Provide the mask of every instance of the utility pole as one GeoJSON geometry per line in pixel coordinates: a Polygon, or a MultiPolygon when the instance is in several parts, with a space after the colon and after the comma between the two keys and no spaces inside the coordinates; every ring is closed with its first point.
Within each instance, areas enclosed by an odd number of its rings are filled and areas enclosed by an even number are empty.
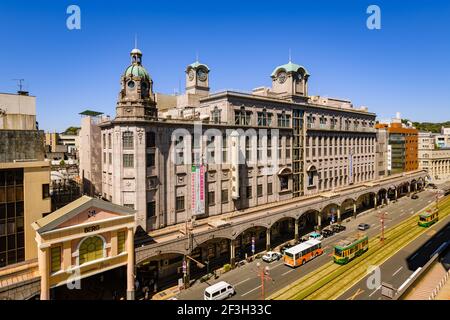
{"type": "Polygon", "coordinates": [[[384,228],[385,226],[384,222],[387,218],[387,212],[383,212],[382,214],[380,211],[378,216],[380,220],[381,224],[381,235],[380,240],[382,245],[384,245],[384,238],[385,240],[384,233],[384,228]]]}

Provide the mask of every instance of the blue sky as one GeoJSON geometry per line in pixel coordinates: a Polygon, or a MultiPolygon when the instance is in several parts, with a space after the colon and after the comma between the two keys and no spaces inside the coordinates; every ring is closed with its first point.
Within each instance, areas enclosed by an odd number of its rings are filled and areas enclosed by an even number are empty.
{"type": "Polygon", "coordinates": [[[114,115],[121,74],[129,64],[129,51],[134,47],[134,34],[138,34],[138,46],[143,52],[143,63],[153,78],[155,91],[169,93],[184,87],[184,67],[194,61],[197,51],[201,61],[211,67],[210,84],[212,91],[228,88],[248,91],[259,86],[270,86],[270,74],[276,65],[287,63],[290,48],[293,61],[306,67],[311,75],[309,85],[310,94],[350,99],[356,106],[365,105],[381,119],[391,118],[397,110],[406,118],[418,121],[439,121],[450,120],[450,23],[450,2],[441,0],[427,1],[368,1],[360,0],[330,1],[310,0],[283,1],[96,1],[92,0],[24,1],[1,0],[0,5],[0,38],[2,42],[0,53],[0,92],[15,92],[18,85],[11,79],[24,78],[26,90],[37,97],[38,120],[41,129],[61,131],[72,125],[80,125],[79,112],[87,108],[114,115]],[[381,7],[382,30],[366,29],[366,9],[372,3],[381,7]],[[81,30],[66,29],[67,7],[76,3],[81,9],[81,30]]]}

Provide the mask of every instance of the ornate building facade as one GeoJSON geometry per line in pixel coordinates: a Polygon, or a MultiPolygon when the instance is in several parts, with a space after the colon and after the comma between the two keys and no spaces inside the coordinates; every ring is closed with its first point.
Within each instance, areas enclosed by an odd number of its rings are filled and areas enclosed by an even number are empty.
{"type": "Polygon", "coordinates": [[[305,68],[292,62],[276,67],[271,74],[272,88],[255,88],[251,93],[231,91],[210,93],[210,67],[197,61],[186,68],[186,89],[184,95],[166,95],[153,92],[153,81],[142,63],[142,53],[136,48],[131,53],[131,63],[121,78],[121,86],[114,120],[106,119],[99,124],[101,130],[102,196],[109,201],[133,208],[137,211],[136,222],[148,232],[185,221],[193,216],[199,218],[223,214],[284,200],[316,194],[372,180],[377,177],[376,162],[376,133],[374,126],[376,115],[365,108],[354,108],[350,101],[308,95],[309,73],[305,68]]]}

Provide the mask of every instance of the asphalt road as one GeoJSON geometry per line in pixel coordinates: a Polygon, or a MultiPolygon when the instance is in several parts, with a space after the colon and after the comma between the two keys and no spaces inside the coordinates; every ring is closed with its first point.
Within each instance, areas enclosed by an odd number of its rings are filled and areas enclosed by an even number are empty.
{"type": "MultiPolygon", "coordinates": [[[[385,282],[393,285],[393,287],[398,289],[418,268],[424,266],[439,247],[450,238],[450,219],[447,215],[446,219],[430,227],[429,230],[420,236],[387,260],[380,266],[380,270],[381,282],[385,282]]],[[[367,281],[371,274],[368,274],[365,278],[361,280],[337,299],[340,300],[381,300],[390,299],[381,296],[381,286],[377,286],[376,288],[372,288],[373,284],[369,280],[370,290],[367,281]]]]}
{"type": "MultiPolygon", "coordinates": [[[[272,280],[265,281],[265,297],[285,287],[308,273],[313,271],[330,260],[332,253],[334,243],[357,230],[357,225],[361,223],[367,223],[371,226],[366,232],[370,238],[376,235],[381,231],[381,224],[378,216],[378,211],[371,210],[358,214],[357,219],[347,219],[341,223],[347,227],[346,231],[334,235],[321,241],[324,249],[324,254],[302,266],[294,269],[284,265],[282,261],[278,261],[270,263],[266,263],[259,260],[244,265],[223,275],[217,279],[202,283],[196,283],[188,289],[180,293],[177,298],[181,300],[202,300],[204,291],[206,287],[220,281],[225,281],[235,286],[236,294],[230,300],[256,300],[262,298],[261,281],[256,263],[260,262],[262,267],[269,266],[270,270],[269,273],[272,280]]],[[[379,210],[386,212],[388,218],[385,222],[385,227],[388,228],[399,223],[425,207],[434,201],[436,194],[426,190],[419,194],[419,199],[413,200],[406,196],[402,197],[397,202],[393,202],[379,210]]]]}

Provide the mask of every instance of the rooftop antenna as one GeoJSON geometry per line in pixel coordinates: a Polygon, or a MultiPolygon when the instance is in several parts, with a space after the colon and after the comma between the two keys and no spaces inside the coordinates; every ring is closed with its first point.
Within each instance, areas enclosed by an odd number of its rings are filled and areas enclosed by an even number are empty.
{"type": "Polygon", "coordinates": [[[12,79],[13,81],[17,81],[18,83],[19,91],[22,91],[23,87],[23,83],[24,79],[12,79]]]}
{"type": "Polygon", "coordinates": [[[135,44],[134,48],[137,49],[137,35],[135,32],[135,44]]]}

